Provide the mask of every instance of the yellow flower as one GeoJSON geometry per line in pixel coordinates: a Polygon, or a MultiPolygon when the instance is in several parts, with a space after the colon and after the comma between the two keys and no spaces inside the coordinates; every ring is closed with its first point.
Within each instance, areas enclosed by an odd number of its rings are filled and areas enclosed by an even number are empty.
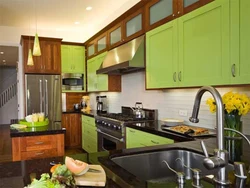
{"type": "MultiPolygon", "coordinates": [[[[245,94],[234,93],[231,91],[226,93],[222,96],[222,101],[224,105],[225,111],[227,113],[235,113],[239,115],[246,115],[250,110],[250,98],[245,94]]],[[[209,106],[210,112],[214,113],[216,110],[216,106],[215,102],[213,98],[209,98],[208,100],[207,98],[206,104],[209,106]]]]}

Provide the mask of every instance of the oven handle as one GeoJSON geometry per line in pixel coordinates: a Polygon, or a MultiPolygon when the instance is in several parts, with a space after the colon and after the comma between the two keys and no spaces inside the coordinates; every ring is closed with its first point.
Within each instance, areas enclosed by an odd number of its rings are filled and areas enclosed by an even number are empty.
{"type": "Polygon", "coordinates": [[[121,142],[124,142],[124,139],[123,138],[119,139],[109,134],[103,132],[99,129],[97,128],[96,130],[97,132],[110,137],[117,140],[121,142]]]}

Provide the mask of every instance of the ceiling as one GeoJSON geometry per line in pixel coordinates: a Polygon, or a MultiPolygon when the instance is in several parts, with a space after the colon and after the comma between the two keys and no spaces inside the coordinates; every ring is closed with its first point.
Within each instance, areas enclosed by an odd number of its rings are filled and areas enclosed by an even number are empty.
{"type": "MultiPolygon", "coordinates": [[[[27,31],[33,35],[36,31],[44,37],[50,37],[58,36],[65,41],[77,42],[76,41],[72,41],[69,35],[74,35],[74,32],[77,32],[79,42],[84,42],[96,33],[114,20],[141,0],[0,0],[0,28],[9,28],[16,29],[16,31],[23,29],[22,34],[26,35],[27,31]],[[93,8],[89,11],[85,9],[89,6],[93,8]],[[74,22],[80,22],[77,24],[74,22]]],[[[0,56],[0,66],[3,66],[3,59],[9,65],[16,66],[18,51],[13,47],[0,46],[1,51],[5,50],[5,54],[0,56]]]]}

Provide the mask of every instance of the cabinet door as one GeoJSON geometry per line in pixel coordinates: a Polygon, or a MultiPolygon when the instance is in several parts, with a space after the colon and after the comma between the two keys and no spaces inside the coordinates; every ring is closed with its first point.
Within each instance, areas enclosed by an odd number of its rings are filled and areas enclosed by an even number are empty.
{"type": "Polygon", "coordinates": [[[126,41],[127,41],[138,36],[139,36],[144,33],[144,23],[143,25],[144,17],[144,13],[142,8],[141,8],[131,15],[127,17],[124,21],[125,28],[125,36],[124,36],[126,41]]]}
{"type": "Polygon", "coordinates": [[[232,0],[231,3],[230,9],[231,13],[230,17],[231,21],[232,24],[230,25],[231,33],[231,44],[230,49],[231,65],[230,69],[231,73],[230,72],[231,79],[231,83],[236,84],[249,84],[250,82],[250,52],[249,54],[250,48],[250,37],[249,32],[250,34],[249,19],[250,1],[246,0],[232,0]]]}
{"type": "Polygon", "coordinates": [[[61,45],[61,59],[62,69],[62,73],[70,73],[71,71],[71,49],[69,45],[61,45]]]}
{"type": "MultiPolygon", "coordinates": [[[[97,76],[97,91],[108,91],[108,75],[106,74],[99,74],[95,75],[97,76]]],[[[95,61],[96,66],[96,70],[98,70],[103,62],[103,61],[107,54],[106,52],[105,52],[101,54],[96,57],[96,63],[95,61]]]]}
{"type": "Polygon", "coordinates": [[[124,38],[123,40],[124,33],[123,35],[123,22],[122,22],[118,24],[112,28],[108,31],[108,48],[110,49],[115,47],[119,45],[123,42],[124,38]]]}
{"type": "Polygon", "coordinates": [[[148,3],[145,7],[146,20],[145,25],[146,23],[146,29],[147,31],[157,27],[167,22],[172,20],[176,17],[175,13],[177,10],[177,3],[173,0],[167,0],[169,1],[161,0],[152,0],[148,2],[148,3]]]}
{"type": "Polygon", "coordinates": [[[229,84],[229,69],[228,71],[229,63],[229,0],[217,0],[183,16],[178,19],[179,40],[179,67],[178,78],[181,86],[192,86],[215,85],[229,84]]]}
{"type": "Polygon", "coordinates": [[[96,91],[97,89],[96,71],[95,61],[96,57],[93,58],[87,61],[87,80],[88,84],[87,85],[88,89],[86,90],[91,91],[96,91]]]}
{"type": "MultiPolygon", "coordinates": [[[[24,69],[24,73],[35,73],[40,72],[43,60],[42,61],[42,56],[33,56],[33,60],[34,64],[33,66],[29,66],[27,65],[28,57],[28,53],[29,49],[31,49],[33,53],[33,49],[34,41],[32,40],[28,41],[30,40],[23,39],[22,47],[23,49],[23,61],[24,69]]],[[[41,48],[41,53],[43,52],[41,48]]]]}
{"type": "Polygon", "coordinates": [[[43,46],[42,45],[44,55],[43,56],[43,73],[61,74],[61,49],[60,44],[59,42],[45,41],[41,41],[44,43],[43,46]]]}
{"type": "Polygon", "coordinates": [[[89,43],[87,47],[87,53],[88,59],[92,58],[92,56],[93,58],[96,52],[95,45],[96,41],[93,41],[89,43]]]}
{"type": "Polygon", "coordinates": [[[72,49],[72,72],[75,73],[85,73],[85,47],[81,46],[73,46],[71,47],[72,49]]]}
{"type": "Polygon", "coordinates": [[[146,33],[146,88],[149,89],[161,88],[170,87],[176,86],[177,80],[177,58],[178,54],[177,53],[177,20],[172,21],[167,23],[146,33]]]}
{"type": "Polygon", "coordinates": [[[65,146],[68,147],[70,146],[70,134],[71,136],[70,127],[70,118],[68,114],[62,114],[62,127],[66,129],[65,140],[65,146]]]}
{"type": "Polygon", "coordinates": [[[107,39],[108,41],[107,37],[107,33],[106,32],[100,36],[96,39],[97,43],[97,52],[98,54],[103,52],[107,50],[107,39]]]}

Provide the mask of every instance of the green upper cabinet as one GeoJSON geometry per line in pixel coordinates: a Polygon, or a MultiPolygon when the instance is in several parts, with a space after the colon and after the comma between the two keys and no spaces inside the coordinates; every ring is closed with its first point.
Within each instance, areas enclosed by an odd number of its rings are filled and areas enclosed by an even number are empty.
{"type": "Polygon", "coordinates": [[[62,69],[62,73],[81,73],[85,74],[85,47],[83,46],[65,45],[61,45],[61,53],[62,69]]]}
{"type": "Polygon", "coordinates": [[[87,70],[88,84],[88,90],[89,92],[98,91],[108,91],[108,75],[104,74],[96,74],[96,69],[97,71],[100,67],[107,53],[108,52],[105,52],[87,61],[88,66],[87,70]]]}
{"type": "Polygon", "coordinates": [[[163,25],[151,31],[146,34],[146,49],[147,53],[146,58],[146,89],[195,86],[210,85],[220,85],[230,83],[229,76],[229,2],[226,0],[217,0],[206,5],[177,19],[163,25]]]}
{"type": "Polygon", "coordinates": [[[232,0],[230,1],[231,5],[230,8],[231,18],[230,16],[231,22],[230,27],[231,31],[230,35],[231,39],[230,53],[231,61],[230,73],[231,83],[234,84],[249,84],[250,82],[250,26],[249,22],[250,12],[249,14],[250,6],[250,1],[248,0],[232,0]]]}
{"type": "Polygon", "coordinates": [[[167,23],[157,28],[146,33],[146,60],[147,58],[146,65],[146,85],[147,89],[170,87],[175,86],[176,82],[177,60],[177,22],[178,21],[174,20],[167,23]]]}
{"type": "Polygon", "coordinates": [[[183,16],[178,19],[178,29],[179,63],[178,78],[180,86],[191,86],[214,85],[221,85],[229,83],[229,30],[229,0],[217,0],[183,16]]]}

